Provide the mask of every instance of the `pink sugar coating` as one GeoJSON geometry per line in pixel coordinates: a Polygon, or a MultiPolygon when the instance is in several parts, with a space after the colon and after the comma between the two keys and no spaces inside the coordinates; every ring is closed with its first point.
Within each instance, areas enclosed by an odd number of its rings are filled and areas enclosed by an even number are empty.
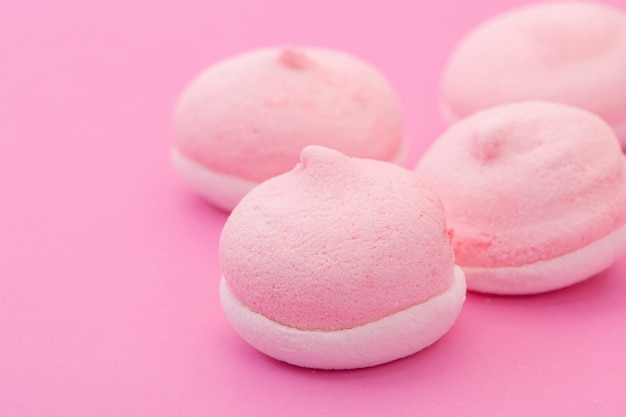
{"type": "Polygon", "coordinates": [[[228,58],[210,67],[195,78],[181,95],[174,112],[174,130],[178,152],[214,171],[254,181],[261,181],[290,170],[297,162],[301,151],[305,146],[313,144],[330,147],[351,156],[391,161],[401,148],[404,140],[402,116],[398,97],[386,79],[370,65],[348,54],[328,49],[302,47],[298,48],[270,48],[255,50],[228,58]]]}
{"type": "Polygon", "coordinates": [[[340,330],[362,325],[385,317],[426,301],[450,288],[454,272],[454,257],[449,233],[446,229],[443,209],[437,196],[415,173],[392,164],[373,160],[349,158],[336,151],[316,146],[309,146],[303,150],[300,165],[290,172],[266,181],[251,191],[232,212],[222,232],[220,244],[220,257],[225,279],[232,293],[250,309],[284,325],[306,330],[340,330]]]}
{"type": "Polygon", "coordinates": [[[482,109],[511,102],[530,100],[555,101],[586,109],[598,115],[613,127],[626,122],[626,15],[618,10],[604,5],[585,2],[551,2],[524,6],[495,17],[478,27],[461,42],[450,57],[443,79],[443,96],[445,104],[455,118],[462,118],[482,109]]]}
{"type": "Polygon", "coordinates": [[[551,259],[574,251],[607,235],[626,223],[626,160],[610,127],[596,116],[586,111],[559,104],[543,102],[525,102],[496,107],[478,113],[455,124],[435,142],[419,162],[416,170],[435,187],[444,205],[448,222],[455,232],[454,243],[457,263],[461,266],[486,267],[519,266],[551,259]]]}

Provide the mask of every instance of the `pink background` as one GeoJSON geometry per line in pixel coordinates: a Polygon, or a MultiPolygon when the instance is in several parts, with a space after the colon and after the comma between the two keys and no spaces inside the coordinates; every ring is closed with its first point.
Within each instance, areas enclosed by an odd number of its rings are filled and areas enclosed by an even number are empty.
{"type": "MultiPolygon", "coordinates": [[[[479,21],[524,1],[263,0],[99,1],[3,1],[0,14],[0,417],[138,416],[410,416],[626,416],[626,258],[599,276],[569,289],[533,297],[495,297],[471,294],[454,328],[436,344],[413,357],[370,369],[339,372],[311,371],[279,363],[253,350],[234,333],[219,307],[217,243],[226,216],[192,195],[173,173],[169,161],[171,108],[179,91],[194,74],[218,58],[253,47],[284,43],[320,45],[345,49],[377,65],[389,78],[401,95],[406,114],[411,165],[444,128],[437,109],[439,80],[445,59],[458,39],[479,21]]],[[[626,1],[612,1],[616,5],[626,10],[626,1]]]]}

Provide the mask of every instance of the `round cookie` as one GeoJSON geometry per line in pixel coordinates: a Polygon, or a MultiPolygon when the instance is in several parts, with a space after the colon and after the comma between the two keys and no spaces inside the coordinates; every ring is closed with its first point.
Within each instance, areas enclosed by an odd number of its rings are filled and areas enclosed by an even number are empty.
{"type": "Polygon", "coordinates": [[[233,56],[211,66],[196,77],[185,89],[179,99],[174,112],[174,140],[173,161],[176,169],[186,182],[216,206],[229,210],[251,189],[260,182],[292,169],[298,161],[301,150],[308,145],[321,145],[335,149],[350,156],[377,159],[403,164],[405,157],[403,124],[399,99],[388,81],[372,66],[346,53],[329,49],[302,47],[274,47],[255,50],[233,56]]]}
{"type": "Polygon", "coordinates": [[[220,240],[220,259],[223,271],[220,291],[223,308],[234,329],[254,347],[274,358],[299,366],[326,369],[343,369],[373,366],[413,354],[434,342],[448,331],[459,313],[465,297],[465,281],[461,269],[455,266],[450,234],[446,227],[443,209],[436,195],[415,173],[392,164],[374,160],[350,158],[336,151],[318,146],[309,146],[303,150],[300,164],[291,171],[264,182],[249,193],[234,210],[225,225],[220,240]]]}
{"type": "Polygon", "coordinates": [[[585,109],[598,115],[612,127],[620,139],[623,147],[626,147],[626,14],[615,8],[591,2],[546,2],[521,7],[495,17],[480,25],[464,38],[450,56],[443,78],[442,110],[446,118],[452,122],[489,107],[518,101],[535,100],[554,101],[585,109]]]}
{"type": "Polygon", "coordinates": [[[423,156],[415,170],[435,188],[444,205],[449,226],[453,229],[456,260],[466,274],[468,289],[496,294],[523,294],[543,292],[564,287],[583,280],[605,269],[626,252],[626,157],[622,154],[613,131],[598,117],[584,110],[549,102],[524,102],[495,107],[475,114],[455,124],[437,140],[423,156]]]}

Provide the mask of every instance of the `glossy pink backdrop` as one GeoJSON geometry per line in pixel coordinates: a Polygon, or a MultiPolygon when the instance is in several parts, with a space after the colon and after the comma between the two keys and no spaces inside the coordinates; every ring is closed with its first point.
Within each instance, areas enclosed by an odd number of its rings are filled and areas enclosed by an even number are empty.
{"type": "MultiPolygon", "coordinates": [[[[217,290],[220,273],[217,256],[218,234],[227,216],[192,195],[173,173],[169,161],[171,109],[178,93],[192,76],[215,60],[249,48],[273,44],[311,44],[345,49],[379,66],[398,90],[406,111],[410,166],[445,127],[438,113],[438,89],[444,61],[454,45],[474,24],[524,1],[506,0],[453,1],[333,0],[125,1],[91,2],[27,0],[2,3],[0,21],[0,417],[139,416],[417,416],[626,416],[626,259],[591,280],[568,289],[538,296],[498,298],[471,293],[456,325],[438,343],[413,357],[370,369],[339,372],[312,371],[281,364],[253,350],[234,333],[220,309],[217,290]]],[[[626,10],[626,1],[607,2],[626,10]]]]}

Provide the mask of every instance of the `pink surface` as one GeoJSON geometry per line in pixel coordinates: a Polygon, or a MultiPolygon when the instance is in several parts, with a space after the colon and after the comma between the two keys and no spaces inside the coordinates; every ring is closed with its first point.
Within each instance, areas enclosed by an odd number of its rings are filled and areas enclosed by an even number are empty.
{"type": "MultiPolygon", "coordinates": [[[[0,14],[0,191],[0,415],[4,417],[57,416],[317,416],[321,415],[548,416],[623,416],[626,409],[626,302],[626,258],[595,278],[568,289],[534,297],[492,297],[470,294],[457,323],[440,341],[413,357],[376,368],[345,372],[315,372],[278,363],[250,348],[232,331],[219,306],[217,239],[226,216],[194,197],[174,174],[169,163],[171,109],[180,90],[201,68],[221,57],[248,48],[284,42],[321,45],[349,50],[380,67],[398,90],[405,108],[410,166],[444,128],[438,112],[439,82],[445,59],[461,36],[479,21],[523,2],[514,0],[411,2],[332,0],[243,2],[178,1],[167,4],[143,1],[76,2],[6,1],[0,14]]],[[[626,11],[625,0],[610,2],[626,11]]]]}

